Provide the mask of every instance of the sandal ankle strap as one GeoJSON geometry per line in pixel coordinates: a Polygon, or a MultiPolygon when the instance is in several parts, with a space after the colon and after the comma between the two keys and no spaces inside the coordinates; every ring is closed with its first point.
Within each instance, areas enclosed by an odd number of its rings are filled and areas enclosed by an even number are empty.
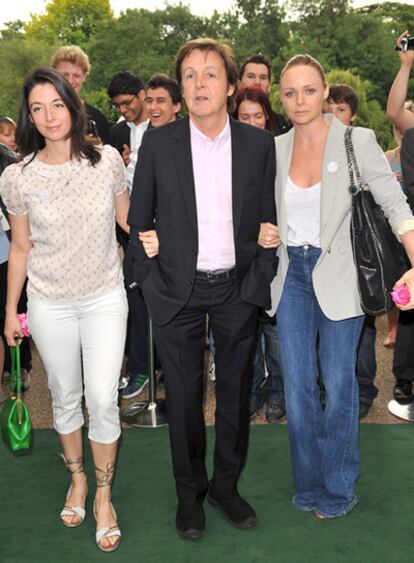
{"type": "Polygon", "coordinates": [[[116,466],[115,462],[111,461],[107,462],[105,471],[95,466],[95,470],[101,472],[104,476],[100,478],[96,476],[96,487],[102,487],[111,486],[114,476],[116,466]]]}
{"type": "Polygon", "coordinates": [[[62,460],[65,465],[67,470],[72,474],[84,473],[83,456],[77,459],[67,459],[62,452],[58,452],[58,457],[62,460]],[[73,465],[78,465],[81,466],[73,470],[70,466],[73,465]]]}

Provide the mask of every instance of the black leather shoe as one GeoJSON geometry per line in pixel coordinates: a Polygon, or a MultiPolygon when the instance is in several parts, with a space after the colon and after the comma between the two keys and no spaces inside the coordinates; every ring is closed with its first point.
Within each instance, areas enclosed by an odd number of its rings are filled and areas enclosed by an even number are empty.
{"type": "Polygon", "coordinates": [[[253,508],[239,495],[238,495],[231,499],[227,499],[216,496],[214,490],[211,486],[208,492],[207,499],[210,505],[222,511],[225,518],[233,527],[240,529],[245,529],[253,527],[257,522],[257,517],[253,508]]]}
{"type": "Polygon", "coordinates": [[[202,537],[205,527],[205,517],[203,508],[201,504],[197,504],[190,506],[179,503],[176,515],[176,528],[179,536],[184,539],[198,539],[202,537]]]}
{"type": "Polygon", "coordinates": [[[412,391],[412,381],[404,379],[397,379],[395,385],[393,389],[393,396],[396,401],[404,404],[407,402],[411,402],[413,398],[412,391]]]}

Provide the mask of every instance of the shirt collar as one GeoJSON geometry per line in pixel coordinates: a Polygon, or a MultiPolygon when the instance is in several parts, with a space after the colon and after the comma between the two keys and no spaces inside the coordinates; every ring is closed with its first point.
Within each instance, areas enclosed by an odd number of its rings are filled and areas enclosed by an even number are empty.
{"type": "Polygon", "coordinates": [[[149,119],[145,120],[147,121],[142,122],[137,125],[133,122],[127,122],[128,127],[133,130],[146,129],[149,123],[149,119]]]}
{"type": "Polygon", "coordinates": [[[193,122],[191,116],[189,120],[190,126],[190,134],[196,136],[200,139],[205,143],[218,143],[229,138],[231,133],[230,130],[230,123],[228,113],[226,119],[226,123],[224,127],[218,135],[213,139],[208,137],[201,132],[193,122]]]}

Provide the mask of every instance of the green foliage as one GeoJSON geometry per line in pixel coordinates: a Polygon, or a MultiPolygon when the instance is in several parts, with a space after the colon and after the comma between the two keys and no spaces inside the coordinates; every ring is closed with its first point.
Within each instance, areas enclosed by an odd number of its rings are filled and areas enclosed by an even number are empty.
{"type": "Polygon", "coordinates": [[[36,68],[48,65],[54,48],[38,41],[30,40],[11,39],[9,40],[0,39],[0,74],[2,77],[2,86],[0,92],[0,115],[7,115],[15,119],[18,112],[18,102],[22,85],[26,76],[36,68]]]}
{"type": "MultiPolygon", "coordinates": [[[[232,46],[238,61],[250,54],[261,53],[269,57],[272,62],[274,84],[271,91],[271,98],[275,108],[281,110],[276,84],[280,70],[290,57],[300,52],[308,52],[319,60],[330,77],[341,77],[340,81],[350,83],[360,94],[359,124],[374,128],[383,147],[387,147],[391,139],[391,131],[383,112],[389,89],[399,66],[398,57],[394,50],[395,38],[407,28],[414,34],[414,5],[397,2],[381,2],[355,10],[350,0],[291,0],[287,3],[280,0],[235,0],[233,9],[223,13],[216,12],[209,18],[194,15],[187,5],[180,3],[152,11],[141,9],[126,10],[117,19],[113,15],[109,0],[50,0],[43,14],[33,17],[25,24],[18,20],[6,23],[0,37],[0,69],[3,79],[0,94],[0,112],[16,116],[18,93],[24,78],[33,68],[49,62],[51,54],[59,45],[74,43],[85,49],[91,59],[92,71],[83,91],[84,98],[115,120],[107,101],[106,88],[113,75],[120,70],[130,70],[138,74],[145,82],[155,72],[173,73],[175,55],[181,45],[189,39],[201,36],[207,36],[224,40],[232,46]]],[[[414,98],[414,80],[408,94],[414,98]]]]}
{"type": "Polygon", "coordinates": [[[110,0],[52,0],[46,7],[45,13],[40,15],[33,15],[30,22],[25,25],[26,37],[43,41],[46,43],[69,44],[75,44],[81,47],[86,47],[90,39],[98,32],[102,25],[109,21],[113,18],[113,14],[110,4],[110,0]]]}
{"type": "Polygon", "coordinates": [[[7,40],[16,39],[24,39],[24,22],[21,20],[12,20],[14,21],[5,22],[4,27],[0,32],[0,37],[7,40]]]}
{"type": "Polygon", "coordinates": [[[97,90],[88,91],[85,89],[82,90],[82,97],[84,101],[97,108],[105,114],[108,119],[110,123],[116,123],[119,118],[119,115],[116,110],[113,109],[109,99],[105,88],[95,89],[97,90]]]}
{"type": "Polygon", "coordinates": [[[239,20],[239,24],[234,35],[234,48],[236,57],[240,59],[254,53],[261,53],[269,57],[271,60],[277,56],[281,47],[287,43],[289,30],[285,22],[285,11],[281,8],[278,0],[237,0],[235,13],[239,20]]]}
{"type": "Polygon", "coordinates": [[[375,132],[379,143],[386,151],[393,142],[393,137],[391,125],[377,100],[368,98],[374,89],[370,81],[361,79],[360,76],[353,74],[350,70],[334,69],[327,74],[326,79],[329,84],[346,84],[352,87],[355,91],[358,97],[358,105],[357,118],[353,125],[372,128],[375,132]]]}

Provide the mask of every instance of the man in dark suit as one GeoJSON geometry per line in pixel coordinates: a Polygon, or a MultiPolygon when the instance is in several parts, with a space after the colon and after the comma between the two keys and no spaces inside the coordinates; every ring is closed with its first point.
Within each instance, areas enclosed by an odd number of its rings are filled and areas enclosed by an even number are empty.
{"type": "Polygon", "coordinates": [[[275,167],[275,151],[273,137],[265,131],[230,120],[226,109],[236,89],[237,70],[231,49],[210,39],[191,40],[179,50],[176,60],[176,74],[190,116],[146,132],[142,145],[135,174],[129,218],[131,229],[130,251],[134,265],[135,280],[141,286],[153,321],[155,341],[163,369],[166,391],[174,474],[178,499],[176,525],[179,536],[189,539],[200,538],[206,525],[202,503],[208,491],[208,502],[223,511],[227,520],[237,528],[249,528],[257,522],[254,510],[238,493],[237,483],[246,459],[249,421],[248,404],[251,371],[257,324],[257,307],[270,307],[270,283],[275,274],[277,261],[274,251],[261,249],[257,243],[261,222],[275,221],[274,187],[275,167]],[[205,464],[205,429],[203,413],[203,365],[207,313],[210,319],[216,345],[216,434],[213,477],[209,484],[205,464]],[[149,259],[139,239],[139,233],[155,228],[159,238],[159,255],[149,259]]]}

